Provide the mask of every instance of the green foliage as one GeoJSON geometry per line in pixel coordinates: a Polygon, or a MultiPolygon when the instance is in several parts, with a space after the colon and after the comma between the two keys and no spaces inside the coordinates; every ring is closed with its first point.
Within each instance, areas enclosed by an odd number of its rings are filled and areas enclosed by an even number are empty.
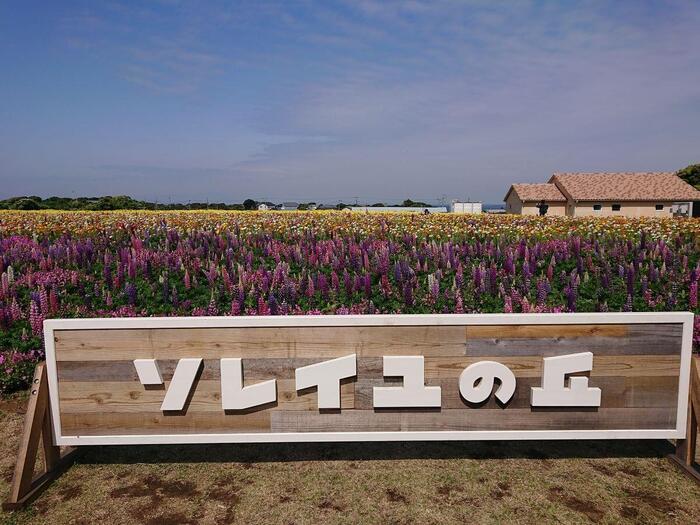
{"type": "Polygon", "coordinates": [[[406,207],[430,207],[431,205],[421,201],[414,201],[410,199],[407,199],[403,201],[403,203],[399,206],[406,207]]]}
{"type": "Polygon", "coordinates": [[[53,196],[46,199],[36,196],[21,196],[13,197],[0,201],[0,209],[29,210],[81,210],[96,211],[119,210],[201,210],[205,209],[218,210],[252,210],[256,208],[257,203],[248,198],[243,204],[209,203],[193,202],[186,204],[177,203],[171,204],[137,200],[125,195],[117,196],[85,197],[72,198],[53,196]],[[252,207],[246,207],[246,203],[250,204],[250,202],[254,203],[252,207]]]}
{"type": "Polygon", "coordinates": [[[36,210],[41,209],[41,205],[35,200],[31,198],[23,198],[13,203],[12,209],[21,210],[36,210]]]}
{"type": "Polygon", "coordinates": [[[688,166],[685,168],[678,171],[677,174],[683,180],[697,188],[700,189],[700,164],[694,164],[688,166]]]}

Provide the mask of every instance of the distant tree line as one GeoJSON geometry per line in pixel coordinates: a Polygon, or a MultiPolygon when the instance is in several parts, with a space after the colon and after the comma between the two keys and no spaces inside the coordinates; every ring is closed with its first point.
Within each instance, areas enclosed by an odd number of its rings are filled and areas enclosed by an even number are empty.
{"type": "MultiPolygon", "coordinates": [[[[251,210],[257,209],[259,203],[252,199],[247,199],[240,203],[229,204],[220,202],[163,203],[138,200],[126,195],[91,197],[79,197],[75,198],[54,196],[44,199],[37,195],[12,197],[4,200],[0,200],[0,209],[23,210],[91,210],[95,211],[110,210],[251,210]]],[[[429,207],[430,205],[423,202],[406,199],[401,204],[388,206],[421,207],[429,207]]],[[[309,210],[316,209],[316,202],[300,203],[298,210],[309,210]]],[[[340,203],[332,207],[341,210],[352,205],[340,203]]],[[[385,207],[384,203],[379,202],[371,205],[373,207],[385,207]]],[[[322,209],[329,209],[329,206],[322,209]]]]}
{"type": "Polygon", "coordinates": [[[74,198],[53,196],[46,199],[36,196],[24,196],[14,197],[0,201],[0,209],[31,210],[40,210],[44,209],[57,210],[183,210],[213,209],[218,210],[245,210],[244,204],[233,204],[205,202],[191,202],[186,204],[178,203],[165,203],[137,200],[127,196],[119,196],[83,197],[74,198]]]}

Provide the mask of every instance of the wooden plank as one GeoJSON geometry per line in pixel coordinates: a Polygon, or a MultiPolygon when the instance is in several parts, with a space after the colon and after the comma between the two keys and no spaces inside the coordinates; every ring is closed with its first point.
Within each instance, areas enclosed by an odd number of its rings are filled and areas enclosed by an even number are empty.
{"type": "Polygon", "coordinates": [[[682,338],[682,324],[650,324],[648,325],[540,325],[486,326],[466,326],[468,355],[480,356],[485,355],[513,356],[532,355],[550,356],[587,351],[593,352],[596,356],[615,355],[680,355],[682,338]]]}
{"type": "MultiPolygon", "coordinates": [[[[82,382],[97,381],[138,381],[138,376],[132,360],[122,360],[118,361],[57,361],[57,374],[60,382],[78,381],[82,382]]],[[[308,358],[263,358],[243,359],[244,378],[253,380],[284,379],[291,379],[295,377],[295,369],[324,361],[324,357],[310,357],[308,358]]],[[[200,379],[205,380],[218,380],[220,376],[220,359],[206,359],[203,363],[202,373],[200,379]]],[[[178,363],[178,359],[158,359],[158,366],[164,380],[170,380],[178,363]]],[[[223,352],[221,357],[236,357],[223,352]]]]}
{"type": "MultiPolygon", "coordinates": [[[[667,356],[631,355],[629,356],[594,356],[591,377],[598,376],[671,376],[678,377],[680,365],[680,356],[667,356]]],[[[482,360],[492,360],[503,364],[511,369],[516,377],[541,377],[542,373],[543,359],[539,356],[522,356],[514,357],[485,356],[464,358],[454,357],[425,357],[425,377],[458,377],[465,367],[482,360]]]]}
{"type": "MultiPolygon", "coordinates": [[[[649,407],[658,408],[667,408],[675,414],[677,405],[678,385],[677,378],[668,376],[652,377],[591,377],[589,386],[602,388],[601,408],[649,407]]],[[[426,386],[441,386],[442,409],[463,409],[471,406],[460,396],[458,380],[454,379],[433,379],[426,380],[426,386]]],[[[377,386],[394,386],[382,379],[358,379],[355,391],[355,409],[370,411],[373,407],[373,388],[377,386]]],[[[507,405],[508,409],[530,407],[530,389],[534,386],[541,386],[541,378],[520,378],[517,383],[516,390],[513,397],[507,405]]],[[[492,396],[477,409],[487,409],[502,407],[498,401],[492,396]]]]}
{"type": "MultiPolygon", "coordinates": [[[[60,414],[89,413],[99,411],[106,413],[137,412],[159,412],[165,393],[165,389],[170,383],[166,380],[164,389],[147,389],[138,382],[66,382],[59,384],[60,414]]],[[[271,410],[317,410],[317,394],[315,390],[297,394],[294,380],[277,380],[278,402],[264,408],[271,410]]],[[[197,383],[187,408],[187,412],[222,412],[220,380],[201,380],[197,383]]],[[[341,408],[348,409],[354,407],[354,383],[341,383],[341,408]]]]}
{"type": "Polygon", "coordinates": [[[447,431],[512,430],[553,430],[564,429],[591,430],[643,428],[654,429],[669,429],[675,426],[675,415],[666,408],[608,408],[595,411],[567,410],[555,411],[551,410],[533,411],[526,409],[514,409],[444,410],[431,412],[405,411],[350,410],[337,414],[317,414],[313,412],[298,412],[282,411],[271,413],[271,432],[322,432],[326,431],[347,432],[370,431],[421,431],[434,430],[447,431]]]}
{"type": "Polygon", "coordinates": [[[398,411],[347,410],[340,413],[320,413],[312,411],[268,411],[237,415],[206,413],[166,416],[157,412],[108,414],[96,413],[66,414],[62,422],[65,435],[108,435],[173,433],[177,434],[222,432],[233,433],[253,431],[257,432],[390,431],[457,430],[541,430],[574,429],[582,430],[639,428],[660,429],[672,428],[675,422],[670,410],[664,409],[637,408],[619,409],[612,408],[595,411],[532,411],[528,409],[508,409],[507,419],[502,409],[458,410],[446,410],[430,412],[398,411]]]}
{"type": "Polygon", "coordinates": [[[143,358],[169,359],[191,357],[194,351],[199,357],[206,359],[218,357],[224,352],[230,355],[248,358],[283,358],[317,356],[334,357],[355,353],[359,356],[374,356],[411,354],[434,355],[466,355],[465,333],[464,326],[377,326],[373,327],[257,328],[148,329],[78,330],[57,330],[54,337],[57,361],[113,360],[131,359],[135,354],[143,358]]]}
{"type": "Polygon", "coordinates": [[[110,435],[133,434],[143,435],[164,433],[169,434],[205,433],[220,432],[232,433],[251,432],[270,432],[270,417],[273,411],[259,411],[251,413],[231,414],[208,412],[189,412],[185,414],[169,414],[165,415],[161,412],[116,413],[94,412],[61,414],[62,431],[64,436],[75,435],[110,435]]]}
{"type": "Polygon", "coordinates": [[[9,500],[11,502],[18,502],[30,491],[38,449],[48,402],[47,376],[44,364],[41,363],[37,365],[31,387],[23,432],[19,445],[18,453],[9,500]]]}
{"type": "Polygon", "coordinates": [[[595,337],[623,337],[627,335],[629,328],[633,325],[619,324],[558,324],[544,325],[524,324],[522,325],[469,325],[465,326],[467,342],[476,339],[545,339],[562,338],[595,337]]]}
{"type": "Polygon", "coordinates": [[[2,503],[2,509],[8,511],[18,510],[30,503],[46,489],[52,481],[71,465],[77,453],[75,448],[69,447],[62,452],[53,442],[53,431],[51,425],[51,415],[47,373],[44,363],[39,363],[36,367],[26,414],[23,431],[8,499],[2,503]],[[44,465],[39,475],[34,476],[34,469],[37,457],[39,439],[41,441],[44,454],[44,465]]]}
{"type": "MultiPolygon", "coordinates": [[[[680,358],[676,356],[594,356],[594,366],[591,376],[673,376],[677,377],[680,365],[680,358]]],[[[426,377],[458,377],[466,366],[482,360],[491,360],[500,362],[511,368],[516,377],[541,377],[542,358],[538,356],[518,356],[512,357],[490,356],[480,357],[426,357],[426,377]]],[[[83,382],[123,381],[132,382],[138,380],[133,361],[62,361],[57,364],[58,378],[61,383],[74,381],[83,382]]],[[[323,361],[326,358],[315,357],[311,358],[299,358],[243,359],[244,377],[251,380],[282,379],[292,379],[296,368],[323,361]]],[[[358,377],[369,379],[379,379],[383,377],[383,360],[380,356],[357,359],[358,377]]],[[[218,380],[220,376],[219,359],[208,359],[204,362],[201,380],[218,380]]],[[[165,381],[171,379],[178,360],[166,359],[157,361],[165,381]]]]}

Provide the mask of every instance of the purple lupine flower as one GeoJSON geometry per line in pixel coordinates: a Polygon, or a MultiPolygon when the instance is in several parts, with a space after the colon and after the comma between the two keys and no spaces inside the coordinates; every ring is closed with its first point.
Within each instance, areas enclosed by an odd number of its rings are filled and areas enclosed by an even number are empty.
{"type": "Polygon", "coordinates": [[[134,283],[130,282],[126,284],[125,289],[128,304],[132,306],[136,304],[137,291],[134,283]]]}
{"type": "Polygon", "coordinates": [[[565,293],[567,300],[567,307],[570,312],[576,312],[577,293],[576,289],[572,286],[567,286],[565,289],[565,293]]]}
{"type": "Polygon", "coordinates": [[[623,311],[627,312],[631,312],[633,310],[633,306],[632,295],[628,293],[626,301],[623,307],[623,311]]]}
{"type": "Polygon", "coordinates": [[[547,280],[541,280],[543,279],[537,281],[537,296],[536,303],[539,307],[545,304],[548,292],[547,286],[548,282],[547,280]]]}
{"type": "Polygon", "coordinates": [[[268,306],[270,313],[270,315],[279,315],[279,306],[277,302],[277,300],[274,294],[270,293],[268,300],[268,306]]]}
{"type": "Polygon", "coordinates": [[[404,302],[407,307],[412,307],[414,303],[413,294],[413,288],[410,282],[406,281],[404,285],[403,290],[403,296],[404,302]]]}

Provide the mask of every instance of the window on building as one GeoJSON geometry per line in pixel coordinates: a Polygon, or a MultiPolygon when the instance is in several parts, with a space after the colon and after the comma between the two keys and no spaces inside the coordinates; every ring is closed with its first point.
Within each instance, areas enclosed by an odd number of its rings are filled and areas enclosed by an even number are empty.
{"type": "Polygon", "coordinates": [[[593,211],[601,211],[602,209],[602,204],[594,204],[593,207],[593,211]]]}
{"type": "Polygon", "coordinates": [[[621,209],[621,204],[612,204],[612,211],[620,211],[621,209]]]}
{"type": "Polygon", "coordinates": [[[664,204],[656,204],[655,207],[656,211],[663,211],[664,209],[664,204]]]}

